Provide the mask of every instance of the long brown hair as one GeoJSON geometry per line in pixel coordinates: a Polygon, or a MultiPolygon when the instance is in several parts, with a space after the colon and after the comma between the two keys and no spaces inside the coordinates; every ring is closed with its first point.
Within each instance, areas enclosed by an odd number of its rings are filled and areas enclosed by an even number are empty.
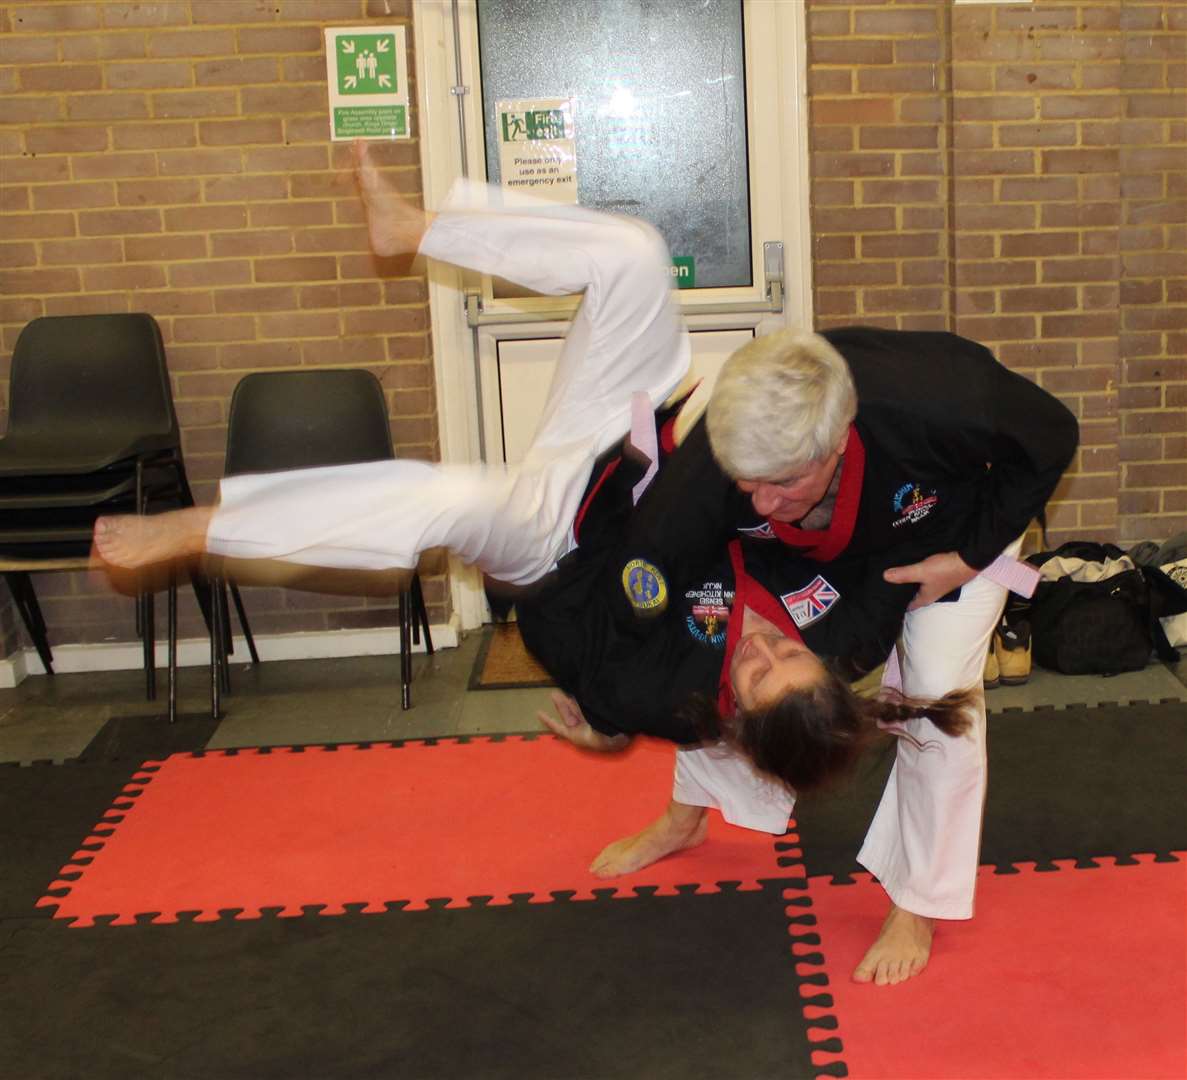
{"type": "Polygon", "coordinates": [[[850,772],[868,744],[889,736],[903,737],[919,746],[927,745],[899,727],[907,720],[925,717],[946,737],[957,737],[972,725],[968,709],[974,700],[975,690],[954,691],[937,700],[917,699],[884,689],[875,697],[861,697],[836,673],[828,670],[815,685],[794,689],[768,707],[755,710],[740,710],[732,717],[723,719],[707,697],[688,702],[685,712],[705,738],[720,738],[751,759],[757,768],[799,793],[821,789],[850,772]]]}

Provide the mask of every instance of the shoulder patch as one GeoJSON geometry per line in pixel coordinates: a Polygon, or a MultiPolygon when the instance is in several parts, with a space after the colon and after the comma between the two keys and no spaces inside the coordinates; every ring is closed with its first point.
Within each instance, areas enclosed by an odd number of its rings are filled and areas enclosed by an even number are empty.
{"type": "Polygon", "coordinates": [[[636,614],[643,615],[659,614],[667,607],[668,587],[662,574],[657,567],[643,559],[633,559],[624,566],[621,577],[622,585],[628,600],[636,614]]]}
{"type": "Polygon", "coordinates": [[[781,600],[797,628],[802,629],[821,619],[840,598],[839,592],[821,575],[817,575],[811,583],[802,589],[781,595],[781,600]]]}

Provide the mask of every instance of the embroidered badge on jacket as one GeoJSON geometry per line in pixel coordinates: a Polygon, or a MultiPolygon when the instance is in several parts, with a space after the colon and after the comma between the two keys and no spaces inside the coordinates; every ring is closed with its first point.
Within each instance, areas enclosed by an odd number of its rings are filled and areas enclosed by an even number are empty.
{"type": "Polygon", "coordinates": [[[900,516],[892,523],[895,528],[905,524],[915,524],[927,517],[938,504],[939,499],[934,490],[925,492],[917,483],[906,483],[897,490],[893,498],[893,509],[900,516]]]}
{"type": "Polygon", "coordinates": [[[740,535],[753,539],[764,540],[775,540],[776,536],[772,526],[768,521],[748,528],[739,526],[737,530],[740,535]]]}
{"type": "Polygon", "coordinates": [[[645,616],[659,614],[666,608],[668,596],[667,584],[660,570],[652,564],[642,559],[633,559],[623,567],[621,579],[627,598],[636,614],[645,616]]]}
{"type": "Polygon", "coordinates": [[[821,619],[840,598],[840,594],[822,575],[818,575],[809,585],[802,589],[781,595],[781,600],[797,628],[804,628],[821,619]]]}
{"type": "Polygon", "coordinates": [[[734,590],[725,588],[723,582],[706,582],[698,588],[688,590],[684,595],[690,613],[685,620],[690,634],[696,641],[718,648],[724,646],[730,612],[734,597],[734,590]]]}

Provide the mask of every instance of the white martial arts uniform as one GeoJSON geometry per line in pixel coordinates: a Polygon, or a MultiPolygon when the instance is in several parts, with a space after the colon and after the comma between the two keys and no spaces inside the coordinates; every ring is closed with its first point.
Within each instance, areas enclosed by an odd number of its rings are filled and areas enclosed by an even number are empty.
{"type": "MultiPolygon", "coordinates": [[[[951,691],[975,688],[971,729],[957,738],[944,737],[927,719],[909,720],[904,726],[913,739],[898,738],[896,761],[857,860],[879,880],[897,906],[918,915],[949,919],[971,919],[987,778],[986,749],[986,714],[983,683],[984,666],[990,639],[1001,618],[1007,596],[1007,588],[982,574],[965,584],[956,602],[932,604],[907,613],[896,652],[903,694],[935,701],[951,691]]],[[[1016,557],[1022,543],[1019,538],[1004,553],[1016,557]]]]}

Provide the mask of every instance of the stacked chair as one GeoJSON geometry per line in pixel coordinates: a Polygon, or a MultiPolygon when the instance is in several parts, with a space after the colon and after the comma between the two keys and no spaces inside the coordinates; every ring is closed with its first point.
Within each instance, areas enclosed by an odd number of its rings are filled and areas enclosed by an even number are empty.
{"type": "MultiPolygon", "coordinates": [[[[364,369],[311,369],[255,373],[245,376],[236,387],[230,407],[225,475],[342,465],[391,459],[395,457],[383,390],[375,376],[364,369]]],[[[412,647],[424,629],[426,653],[433,654],[428,617],[418,574],[397,574],[398,584],[387,574],[370,574],[361,583],[350,577],[350,589],[318,584],[317,591],[362,591],[373,594],[398,595],[399,633],[403,710],[411,707],[412,647]]],[[[212,709],[219,714],[219,689],[230,690],[225,647],[221,641],[212,648],[212,659],[222,670],[212,674],[212,709]]],[[[225,633],[228,625],[222,581],[231,573],[227,569],[214,591],[216,615],[213,621],[216,636],[225,633]]],[[[254,661],[259,661],[248,637],[254,661]]],[[[346,577],[330,578],[345,583],[346,577]]]]}
{"type": "MultiPolygon", "coordinates": [[[[53,659],[30,573],[52,570],[77,570],[87,567],[94,521],[101,514],[142,514],[194,505],[181,454],[180,439],[159,326],[149,314],[137,313],[36,318],[21,331],[13,352],[8,431],[0,443],[0,565],[21,617],[48,674],[53,674],[53,659]]],[[[144,576],[138,587],[136,624],[143,643],[147,698],[156,698],[153,587],[144,576]]],[[[176,718],[176,582],[171,571],[168,578],[169,720],[176,718]]],[[[196,577],[193,584],[208,625],[211,611],[209,587],[196,577]]]]}

